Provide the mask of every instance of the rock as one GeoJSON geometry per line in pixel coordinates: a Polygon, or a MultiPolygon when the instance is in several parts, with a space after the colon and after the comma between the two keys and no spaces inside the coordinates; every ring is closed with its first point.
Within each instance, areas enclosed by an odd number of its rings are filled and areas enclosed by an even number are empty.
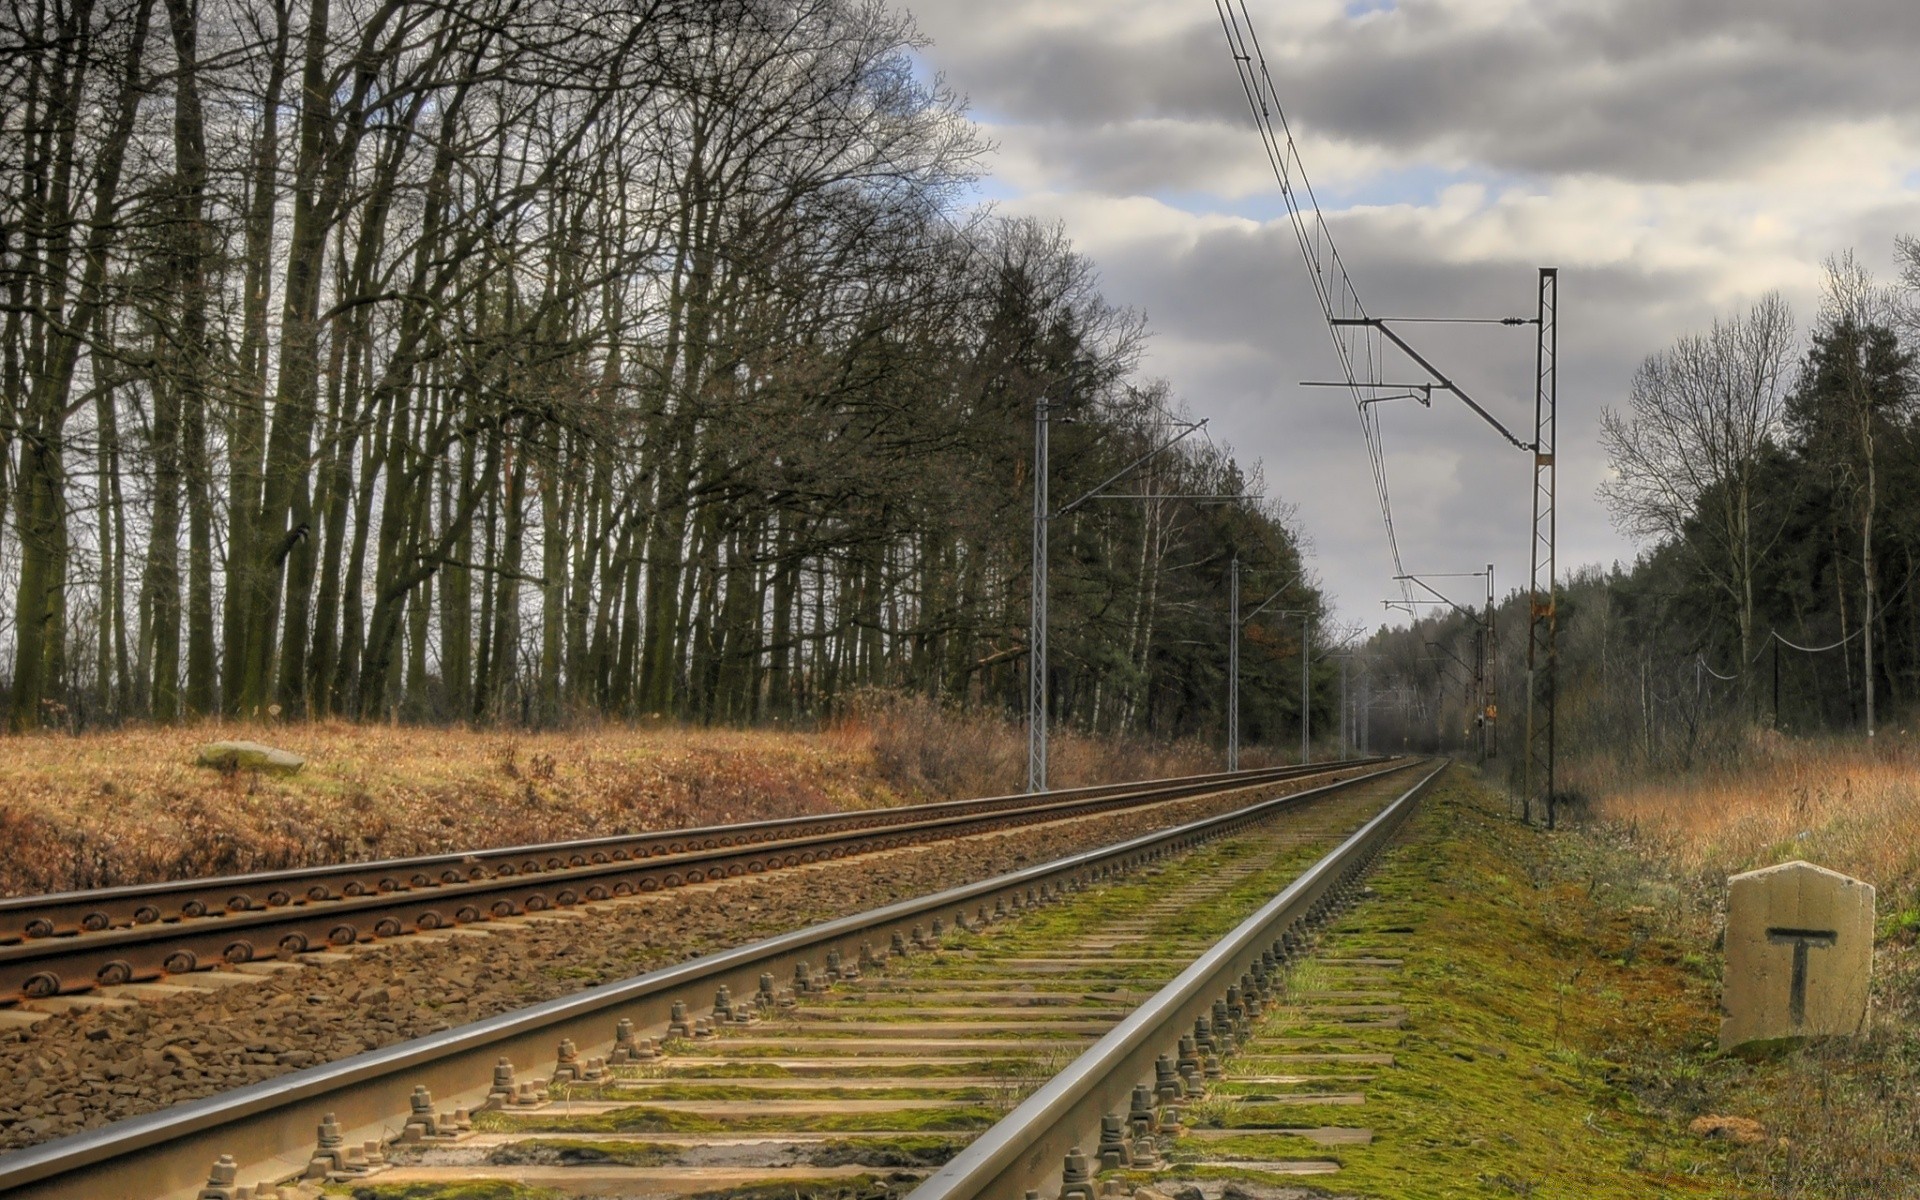
{"type": "Polygon", "coordinates": [[[1764,1126],[1752,1119],[1734,1116],[1709,1115],[1697,1118],[1688,1125],[1691,1133],[1708,1139],[1729,1141],[1741,1145],[1754,1145],[1768,1140],[1764,1126]]]}
{"type": "Polygon", "coordinates": [[[201,745],[196,754],[196,765],[228,772],[248,770],[277,775],[293,775],[304,766],[304,757],[253,741],[222,741],[201,745]]]}

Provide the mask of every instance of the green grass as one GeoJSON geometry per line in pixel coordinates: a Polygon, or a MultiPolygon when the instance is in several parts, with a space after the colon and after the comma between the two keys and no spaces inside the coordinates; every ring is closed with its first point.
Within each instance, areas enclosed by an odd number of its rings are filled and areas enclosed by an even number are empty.
{"type": "Polygon", "coordinates": [[[642,1142],[622,1142],[567,1138],[534,1138],[496,1147],[488,1156],[488,1165],[507,1166],[550,1163],[567,1166],[590,1165],[614,1165],[630,1167],[658,1167],[678,1164],[683,1155],[684,1147],[642,1142]]]}
{"type": "Polygon", "coordinates": [[[874,1088],[840,1087],[812,1088],[768,1086],[752,1087],[672,1081],[659,1088],[628,1086],[571,1089],[569,1094],[572,1099],[602,1101],[643,1100],[649,1094],[669,1095],[676,1101],[829,1100],[942,1099],[979,1101],[988,1098],[982,1084],[963,1087],[942,1086],[936,1077],[922,1086],[894,1086],[874,1088]]]}
{"type": "Polygon", "coordinates": [[[527,1187],[507,1181],[482,1180],[443,1184],[421,1183],[396,1185],[364,1184],[329,1185],[323,1194],[334,1197],[349,1197],[353,1200],[562,1200],[564,1194],[551,1189],[527,1187]]]}
{"type": "MultiPolygon", "coordinates": [[[[1326,1146],[1249,1129],[1244,1138],[1182,1140],[1174,1155],[1187,1161],[1235,1158],[1334,1160],[1342,1171],[1304,1183],[1371,1200],[1430,1200],[1511,1195],[1558,1200],[1646,1200],[1650,1197],[1744,1197],[1722,1169],[1720,1153],[1642,1109],[1598,1055],[1603,1029],[1623,1010],[1700,1033],[1703,983],[1677,964],[1682,955],[1665,946],[1626,967],[1613,941],[1568,918],[1543,861],[1543,838],[1506,820],[1499,801],[1457,767],[1434,786],[1401,843],[1386,856],[1370,881],[1377,897],[1347,914],[1320,941],[1322,959],[1381,953],[1405,964],[1382,983],[1351,984],[1357,989],[1397,991],[1409,1014],[1404,1030],[1334,1022],[1294,1025],[1282,1009],[1263,1022],[1261,1038],[1338,1038],[1356,1051],[1394,1053],[1394,1066],[1338,1065],[1326,1069],[1375,1077],[1343,1089],[1365,1092],[1365,1105],[1261,1104],[1223,1089],[1186,1109],[1192,1126],[1361,1126],[1375,1130],[1372,1145],[1326,1146]]],[[[1337,968],[1297,967],[1291,990],[1342,990],[1337,968]]],[[[1240,1168],[1185,1166],[1180,1173],[1217,1178],[1241,1175],[1240,1168]]],[[[1240,1055],[1269,1052],[1258,1039],[1240,1055]]]]}
{"type": "MultiPolygon", "coordinates": [[[[783,1115],[758,1116],[746,1114],[721,1118],[638,1105],[588,1115],[547,1112],[521,1114],[491,1110],[474,1115],[475,1128],[493,1132],[581,1134],[604,1133],[673,1133],[677,1134],[786,1132],[794,1127],[793,1118],[783,1115]]],[[[808,1117],[807,1126],[811,1132],[842,1133],[871,1131],[926,1132],[976,1131],[991,1126],[1001,1114],[997,1109],[979,1103],[941,1108],[907,1109],[891,1112],[825,1113],[808,1117]]]]}
{"type": "Polygon", "coordinates": [[[832,1180],[804,1183],[789,1181],[773,1181],[720,1190],[697,1193],[692,1200],[865,1200],[877,1194],[883,1194],[884,1179],[864,1174],[832,1180]]]}

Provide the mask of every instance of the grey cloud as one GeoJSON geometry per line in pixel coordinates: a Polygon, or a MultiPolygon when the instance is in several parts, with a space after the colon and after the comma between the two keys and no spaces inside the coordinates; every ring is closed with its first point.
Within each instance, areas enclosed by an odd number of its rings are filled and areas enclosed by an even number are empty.
{"type": "Polygon", "coordinates": [[[1249,129],[1223,126],[1184,127],[1178,136],[1143,138],[1137,125],[1111,124],[1085,128],[1056,125],[1023,127],[1018,134],[1023,149],[1046,162],[1053,171],[1069,176],[1077,186],[1110,194],[1144,194],[1183,186],[1192,190],[1206,190],[1202,183],[1217,176],[1224,167],[1256,167],[1258,148],[1249,129]]]}
{"type": "MultiPolygon", "coordinates": [[[[1314,131],[1385,149],[1389,162],[1459,156],[1496,168],[1680,181],[1704,180],[1775,152],[1791,137],[1860,116],[1920,122],[1920,85],[1905,59],[1920,42],[1920,5],[1909,0],[1602,0],[1580,5],[1537,0],[1518,24],[1468,28],[1421,0],[1380,18],[1306,31],[1263,19],[1285,99],[1314,131]]],[[[1194,223],[1190,236],[1096,238],[1069,222],[1068,234],[1094,251],[1109,299],[1145,310],[1153,330],[1148,362],[1243,458],[1263,461],[1270,495],[1292,502],[1319,551],[1318,564],[1346,619],[1379,622],[1390,566],[1354,413],[1340,392],[1300,390],[1296,382],[1338,372],[1289,227],[1194,223]]],[[[928,58],[989,117],[1019,125],[1023,148],[1047,158],[1064,190],[1119,196],[1192,186],[1209,153],[1257,154],[1218,28],[1204,5],[1175,33],[1150,41],[1096,22],[1065,30],[1021,18],[1039,10],[1032,0],[939,0],[920,6],[935,43],[928,58]],[[1150,118],[1188,121],[1203,131],[1186,144],[1137,124],[1150,118]]],[[[1594,496],[1606,468],[1594,438],[1601,406],[1617,403],[1641,358],[1750,299],[1731,281],[1740,260],[1715,244],[1682,270],[1627,259],[1604,267],[1563,264],[1560,559],[1565,567],[1633,556],[1594,496]]],[[[1401,403],[1384,414],[1398,526],[1408,568],[1459,571],[1494,561],[1503,590],[1526,582],[1529,462],[1455,402],[1439,399],[1431,410],[1401,403]]],[[[1526,313],[1536,264],[1517,248],[1462,263],[1452,247],[1412,233],[1403,213],[1356,211],[1337,216],[1336,232],[1362,295],[1378,313],[1526,313]]],[[[1415,326],[1418,343],[1517,431],[1528,427],[1531,348],[1525,331],[1415,326]]],[[[1896,232],[1920,232],[1920,196],[1893,193],[1879,207],[1805,216],[1787,250],[1809,263],[1849,243],[1878,258],[1896,232]]],[[[1734,237],[1732,219],[1703,223],[1708,238],[1734,237]]],[[[1791,295],[1808,324],[1813,296],[1791,295]]]]}
{"type": "MultiPolygon", "coordinates": [[[[1498,170],[1604,173],[1637,180],[1692,180],[1752,165],[1808,130],[1837,119],[1887,118],[1920,125],[1920,71],[1913,70],[1913,47],[1920,44],[1920,5],[1906,0],[1685,0],[1614,0],[1588,9],[1536,5],[1525,18],[1499,26],[1468,26],[1431,0],[1411,0],[1365,20],[1337,20],[1314,30],[1286,29],[1254,12],[1270,35],[1266,50],[1284,102],[1306,128],[1401,153],[1459,154],[1498,170]]],[[[1019,5],[1006,5],[1007,20],[984,19],[978,0],[950,10],[944,2],[921,6],[942,58],[989,109],[1025,121],[1078,129],[1147,116],[1245,124],[1248,119],[1218,25],[1204,8],[1176,35],[1146,42],[1107,24],[1034,27],[1018,20],[1019,5]]]]}
{"type": "MultiPolygon", "coordinates": [[[[1262,460],[1271,495],[1293,503],[1319,550],[1318,563],[1345,619],[1379,621],[1392,567],[1352,407],[1341,391],[1299,389],[1300,379],[1334,377],[1339,371],[1287,229],[1269,226],[1214,228],[1192,242],[1143,240],[1099,254],[1104,288],[1112,298],[1144,308],[1154,331],[1148,367],[1172,376],[1179,392],[1244,458],[1262,460]]],[[[1600,406],[1616,402],[1637,361],[1681,330],[1710,320],[1709,280],[1701,275],[1617,266],[1569,271],[1564,277],[1560,558],[1565,566],[1631,557],[1634,549],[1615,532],[1593,496],[1605,468],[1594,437],[1600,406]]],[[[1457,401],[1437,397],[1431,410],[1402,402],[1384,416],[1398,535],[1407,568],[1420,572],[1474,569],[1492,560],[1503,589],[1524,582],[1527,573],[1529,457],[1503,442],[1457,401]]],[[[1381,219],[1349,217],[1337,233],[1398,314],[1525,312],[1532,302],[1535,264],[1521,259],[1458,264],[1381,219]]],[[[1530,432],[1531,339],[1527,330],[1412,326],[1415,342],[1524,436],[1530,432]]],[[[1418,379],[1418,369],[1402,362],[1393,368],[1418,379]]]]}

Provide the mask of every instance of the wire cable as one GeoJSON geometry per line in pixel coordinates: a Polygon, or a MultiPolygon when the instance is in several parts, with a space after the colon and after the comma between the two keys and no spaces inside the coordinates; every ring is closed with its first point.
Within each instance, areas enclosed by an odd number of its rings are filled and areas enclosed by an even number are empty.
{"type": "MultiPolygon", "coordinates": [[[[1825,653],[1845,646],[1862,636],[1866,630],[1864,623],[1852,633],[1825,646],[1804,646],[1794,642],[1782,635],[1775,629],[1770,629],[1766,641],[1748,660],[1748,666],[1756,664],[1766,654],[1772,643],[1776,641],[1790,649],[1805,653],[1825,653]]],[[[1916,565],[1897,589],[1879,603],[1882,613],[1901,598],[1920,575],[1920,565],[1916,565]]],[[[1696,653],[1702,667],[1716,678],[1725,681],[1737,680],[1738,675],[1724,675],[1705,662],[1703,653],[1696,653]]]]}
{"type": "MultiPolygon", "coordinates": [[[[1367,325],[1339,325],[1336,321],[1366,318],[1367,314],[1348,274],[1305,169],[1244,0],[1215,0],[1216,9],[1269,165],[1279,185],[1299,247],[1341,366],[1361,428],[1396,577],[1405,574],[1394,523],[1381,428],[1376,406],[1366,403],[1365,390],[1379,387],[1382,354],[1377,330],[1367,325]]],[[[1402,579],[1402,592],[1411,599],[1411,586],[1402,579]]]]}
{"type": "Polygon", "coordinates": [[[1704,654],[1696,654],[1696,663],[1710,675],[1721,681],[1733,682],[1741,678],[1736,674],[1723,674],[1719,672],[1706,662],[1704,654]]]}

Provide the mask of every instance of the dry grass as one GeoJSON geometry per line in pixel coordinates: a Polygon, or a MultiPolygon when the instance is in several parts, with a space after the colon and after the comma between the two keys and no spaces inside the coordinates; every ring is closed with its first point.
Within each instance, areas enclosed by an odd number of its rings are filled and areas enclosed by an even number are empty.
{"type": "MultiPolygon", "coordinates": [[[[881,775],[891,784],[905,791],[946,796],[977,796],[1021,792],[1026,786],[1028,750],[1025,727],[990,714],[958,712],[920,697],[872,696],[857,706],[847,727],[869,744],[881,775]]],[[[1095,738],[1058,728],[1049,736],[1049,784],[1058,789],[1122,779],[1163,778],[1221,770],[1220,751],[1193,741],[1167,743],[1136,739],[1095,738]]],[[[1267,759],[1251,750],[1243,755],[1243,767],[1267,766],[1267,759]]]]}
{"type": "Polygon", "coordinates": [[[1590,895],[1643,901],[1634,911],[1681,943],[1700,946],[1707,969],[1717,974],[1719,955],[1713,952],[1729,874],[1799,858],[1866,879],[1879,889],[1873,1009],[1868,1037],[1815,1042],[1755,1061],[1661,1045],[1651,1032],[1615,1054],[1650,1104],[1667,1111],[1681,1124],[1705,1112],[1758,1118],[1770,1134],[1764,1143],[1728,1150],[1730,1168],[1759,1194],[1791,1200],[1920,1198],[1920,864],[1920,743],[1897,730],[1870,749],[1857,741],[1806,742],[1756,735],[1737,764],[1666,779],[1634,779],[1583,764],[1576,779],[1604,824],[1565,849],[1586,856],[1590,895]]]}
{"type": "MultiPolygon", "coordinates": [[[[534,733],[335,724],[128,729],[75,736],[48,734],[0,740],[0,896],[614,834],[628,831],[726,823],[1018,790],[1025,785],[1025,732],[1007,721],[955,714],[913,700],[874,704],[823,733],[649,726],[534,733]],[[197,745],[229,736],[263,740],[307,757],[307,768],[292,778],[227,776],[192,765],[197,745]]],[[[1213,769],[1215,762],[1197,746],[1167,748],[1060,735],[1055,741],[1053,780],[1058,786],[1213,769]]]]}
{"type": "Polygon", "coordinates": [[[1904,893],[1920,875],[1920,743],[1895,733],[1870,749],[1859,742],[1799,742],[1760,733],[1737,765],[1669,778],[1634,780],[1588,767],[1578,778],[1582,791],[1593,796],[1598,817],[1628,828],[1670,863],[1689,874],[1716,881],[1732,873],[1799,857],[1904,893]]]}
{"type": "Polygon", "coordinates": [[[781,733],[654,728],[527,734],[324,724],[275,728],[144,728],[72,737],[49,735],[7,739],[0,767],[0,892],[12,894],[589,836],[642,828],[730,822],[901,802],[901,795],[881,779],[857,741],[781,733]],[[192,766],[195,747],[208,739],[257,737],[307,757],[307,767],[292,779],[225,775],[192,766]]]}

